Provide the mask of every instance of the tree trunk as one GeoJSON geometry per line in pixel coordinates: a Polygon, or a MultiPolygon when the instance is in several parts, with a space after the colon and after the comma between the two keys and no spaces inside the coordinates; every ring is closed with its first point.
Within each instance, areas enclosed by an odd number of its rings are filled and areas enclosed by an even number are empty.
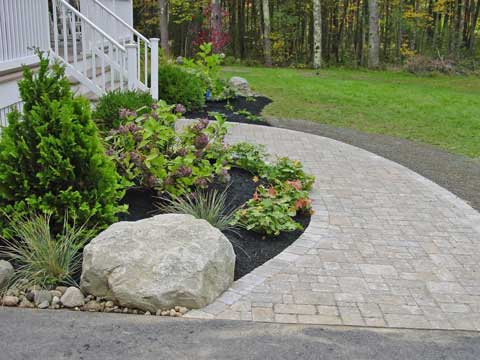
{"type": "Polygon", "coordinates": [[[219,46],[221,41],[222,33],[222,13],[220,0],[212,0],[211,3],[211,40],[213,47],[213,52],[218,52],[221,50],[219,46]]]}
{"type": "Polygon", "coordinates": [[[263,36],[264,40],[264,49],[265,65],[271,68],[272,64],[272,54],[270,34],[271,30],[269,0],[262,0],[263,12],[264,32],[263,36]]]}
{"type": "Polygon", "coordinates": [[[322,20],[321,7],[320,0],[313,0],[313,4],[314,34],[314,58],[313,65],[315,69],[321,68],[322,64],[322,20]]]}
{"type": "Polygon", "coordinates": [[[369,41],[368,64],[368,68],[378,68],[379,64],[379,25],[377,0],[368,0],[369,10],[369,41]]]}
{"type": "Polygon", "coordinates": [[[478,20],[480,9],[480,0],[477,0],[477,2],[475,12],[472,16],[471,28],[470,29],[469,48],[470,51],[473,51],[474,47],[475,37],[475,33],[476,25],[478,20]]]}
{"type": "Polygon", "coordinates": [[[170,55],[169,41],[168,24],[168,0],[158,0],[159,7],[160,37],[160,44],[166,56],[170,55]]]}
{"type": "Polygon", "coordinates": [[[463,39],[464,17],[464,4],[463,0],[458,0],[457,9],[457,19],[456,37],[457,35],[456,44],[456,48],[457,56],[460,56],[460,53],[463,47],[463,39]]]}
{"type": "Polygon", "coordinates": [[[418,0],[413,0],[414,2],[414,12],[415,16],[413,20],[412,38],[410,44],[410,50],[414,51],[416,50],[417,42],[417,17],[416,15],[418,14],[419,8],[418,0]]]}
{"type": "Polygon", "coordinates": [[[403,0],[399,0],[398,19],[397,18],[398,23],[397,34],[397,47],[396,51],[397,63],[400,63],[401,59],[401,52],[403,41],[403,0]]]}

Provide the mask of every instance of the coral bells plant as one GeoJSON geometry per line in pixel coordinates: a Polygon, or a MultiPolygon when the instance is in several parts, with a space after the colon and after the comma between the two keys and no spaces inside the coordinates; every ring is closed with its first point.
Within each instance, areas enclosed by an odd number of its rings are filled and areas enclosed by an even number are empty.
{"type": "Polygon", "coordinates": [[[282,232],[288,231],[301,230],[302,226],[294,220],[294,217],[301,213],[313,213],[312,206],[312,202],[309,198],[308,191],[303,189],[300,179],[292,181],[277,181],[275,185],[265,186],[262,185],[258,187],[251,200],[246,203],[244,207],[237,212],[235,217],[234,224],[239,225],[247,229],[268,235],[278,236],[282,232]]]}

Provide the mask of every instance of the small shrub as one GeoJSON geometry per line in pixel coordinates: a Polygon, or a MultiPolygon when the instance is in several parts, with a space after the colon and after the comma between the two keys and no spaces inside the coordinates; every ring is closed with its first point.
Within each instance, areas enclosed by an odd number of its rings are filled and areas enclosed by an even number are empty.
{"type": "Polygon", "coordinates": [[[143,108],[153,106],[154,101],[150,94],[140,91],[135,90],[135,91],[130,90],[126,91],[120,90],[115,90],[117,91],[108,92],[100,98],[93,113],[93,118],[98,127],[101,131],[107,131],[118,128],[122,123],[122,119],[120,115],[121,111],[125,109],[132,111],[136,111],[143,108]]]}
{"type": "Polygon", "coordinates": [[[411,56],[406,62],[405,65],[405,69],[409,72],[420,75],[428,75],[437,73],[450,74],[456,74],[456,65],[453,60],[445,59],[439,59],[429,58],[425,56],[421,55],[411,56]]]}
{"type": "Polygon", "coordinates": [[[234,97],[234,93],[226,81],[219,77],[220,67],[224,59],[224,55],[213,53],[211,43],[205,43],[199,46],[200,51],[196,54],[194,59],[189,59],[185,60],[183,65],[188,68],[200,77],[204,83],[204,85],[207,90],[208,100],[223,100],[229,98],[234,97]]]}
{"type": "Polygon", "coordinates": [[[179,66],[173,65],[164,65],[159,68],[159,97],[168,103],[173,104],[181,103],[190,111],[204,107],[205,101],[206,86],[203,80],[194,73],[188,71],[183,69],[179,66]]]}
{"type": "Polygon", "coordinates": [[[228,205],[227,200],[227,194],[226,190],[220,192],[216,190],[208,191],[204,191],[200,190],[191,194],[175,198],[172,200],[165,200],[167,205],[160,205],[159,208],[163,213],[174,213],[191,215],[198,219],[203,219],[207,221],[213,226],[222,231],[229,230],[233,232],[236,226],[232,225],[235,217],[236,208],[228,205]]]}
{"type": "Polygon", "coordinates": [[[174,126],[177,116],[173,111],[175,106],[168,106],[162,100],[152,112],[135,119],[132,115],[127,123],[116,130],[112,131],[106,141],[109,148],[108,153],[116,162],[119,173],[123,176],[130,186],[138,186],[155,189],[161,192],[167,192],[172,196],[181,196],[195,187],[206,187],[216,177],[228,179],[228,165],[225,159],[223,140],[226,133],[225,119],[218,117],[216,122],[210,122],[205,119],[185,128],[178,135],[175,131],[174,126]]]}
{"type": "Polygon", "coordinates": [[[234,113],[234,114],[243,116],[248,120],[252,121],[253,122],[261,122],[262,120],[263,119],[259,116],[253,114],[249,111],[245,109],[241,109],[235,112],[234,113]]]}
{"type": "Polygon", "coordinates": [[[228,55],[230,56],[226,56],[223,63],[226,66],[232,66],[238,64],[241,60],[234,57],[235,56],[228,55]]]}
{"type": "MultiPolygon", "coordinates": [[[[28,68],[24,68],[24,77],[19,83],[20,94],[24,103],[23,114],[16,111],[9,114],[9,126],[3,129],[0,141],[0,206],[7,216],[26,214],[31,211],[48,212],[52,214],[52,230],[62,229],[64,213],[70,214],[70,220],[83,224],[88,220],[99,228],[109,225],[116,220],[116,214],[124,209],[117,204],[123,194],[120,190],[120,179],[113,163],[106,155],[94,123],[91,118],[90,105],[87,100],[73,97],[64,74],[64,68],[57,64],[50,69],[49,59],[40,53],[40,69],[36,75],[28,68]]],[[[2,231],[7,231],[9,221],[6,216],[0,216],[2,231]]]]}
{"type": "Polygon", "coordinates": [[[93,230],[87,231],[84,225],[79,227],[68,225],[69,221],[65,218],[62,232],[55,237],[50,226],[51,220],[50,215],[35,215],[25,216],[11,217],[11,234],[5,241],[5,246],[0,247],[0,256],[8,259],[16,264],[16,270],[7,287],[27,289],[35,285],[45,289],[53,288],[58,285],[76,285],[73,276],[80,270],[82,258],[81,250],[87,241],[93,237],[93,230]]]}
{"type": "Polygon", "coordinates": [[[278,236],[282,232],[294,231],[302,229],[302,226],[293,219],[300,212],[311,212],[311,201],[308,196],[308,191],[301,188],[301,181],[295,181],[277,182],[269,187],[259,186],[252,199],[245,204],[245,208],[238,210],[236,214],[234,223],[242,226],[249,230],[270,235],[278,236]]]}

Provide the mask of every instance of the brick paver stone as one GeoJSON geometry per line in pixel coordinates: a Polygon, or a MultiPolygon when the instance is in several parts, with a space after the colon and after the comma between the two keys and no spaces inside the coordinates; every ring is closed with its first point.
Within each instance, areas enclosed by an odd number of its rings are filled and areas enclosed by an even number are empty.
{"type": "Polygon", "coordinates": [[[301,160],[309,172],[317,177],[312,194],[315,212],[310,225],[299,239],[282,253],[232,285],[226,293],[206,308],[190,312],[187,316],[199,318],[221,318],[273,322],[444,329],[480,330],[480,214],[450,192],[400,165],[358,148],[326,138],[282,129],[251,125],[235,124],[230,129],[229,142],[247,141],[264,145],[271,154],[301,160]]]}

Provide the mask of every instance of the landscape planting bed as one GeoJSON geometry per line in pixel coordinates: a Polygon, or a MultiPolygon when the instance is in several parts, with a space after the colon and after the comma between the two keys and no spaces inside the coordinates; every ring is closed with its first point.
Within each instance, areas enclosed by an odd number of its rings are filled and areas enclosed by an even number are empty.
{"type": "MultiPolygon", "coordinates": [[[[236,255],[235,280],[240,278],[249,273],[254,269],[279,254],[301,236],[304,230],[300,230],[289,232],[284,232],[277,236],[265,236],[261,234],[243,229],[237,229],[233,231],[224,231],[224,235],[231,241],[236,255]]],[[[252,197],[257,187],[261,182],[255,183],[251,174],[244,170],[238,168],[234,168],[230,170],[231,179],[228,184],[220,183],[216,183],[212,184],[209,190],[214,190],[222,191],[226,189],[227,195],[227,203],[229,208],[236,208],[241,206],[252,197]]],[[[155,205],[161,202],[160,197],[154,192],[150,190],[136,188],[128,191],[124,198],[124,203],[129,204],[129,213],[122,216],[120,220],[129,221],[135,221],[155,215],[159,213],[158,207],[155,205]]],[[[295,218],[305,229],[310,223],[311,215],[300,215],[295,218]]]]}
{"type": "Polygon", "coordinates": [[[226,116],[228,121],[233,122],[270,126],[267,122],[260,117],[261,113],[266,106],[273,102],[272,100],[266,97],[261,96],[251,97],[245,97],[239,96],[233,99],[218,101],[208,101],[203,110],[187,112],[184,117],[192,119],[203,118],[207,117],[212,120],[214,119],[211,113],[220,113],[226,116]],[[249,112],[255,119],[250,118],[242,112],[243,109],[249,112]]]}

